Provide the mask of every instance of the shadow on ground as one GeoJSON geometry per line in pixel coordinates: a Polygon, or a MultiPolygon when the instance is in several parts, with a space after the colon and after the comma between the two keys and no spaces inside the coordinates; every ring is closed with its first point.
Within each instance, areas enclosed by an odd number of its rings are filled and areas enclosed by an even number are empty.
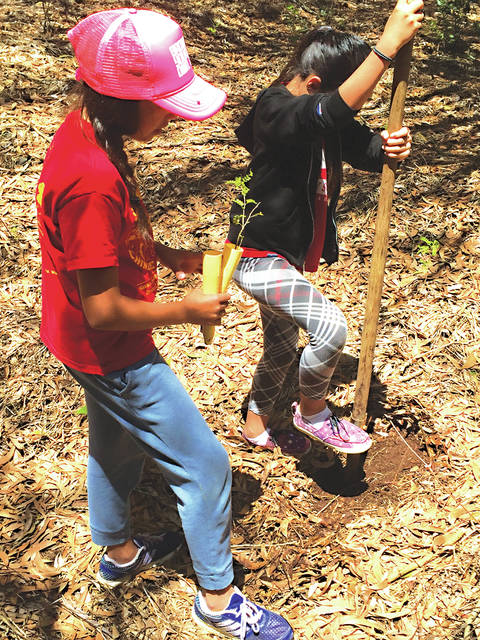
{"type": "MultiPolygon", "coordinates": [[[[370,502],[378,502],[379,497],[386,500],[395,500],[397,477],[425,458],[420,443],[412,432],[407,434],[397,416],[392,420],[393,430],[388,433],[372,434],[374,444],[367,454],[352,456],[336,455],[334,467],[326,469],[320,467],[321,448],[314,443],[309,454],[298,460],[297,469],[313,480],[317,487],[315,494],[320,503],[322,510],[332,497],[342,503],[345,514],[341,517],[349,519],[347,513],[354,514],[366,504],[370,502]],[[356,498],[353,502],[348,498],[356,498]]],[[[291,403],[298,398],[298,364],[303,350],[299,349],[296,360],[292,365],[280,394],[272,419],[272,423],[279,426],[281,430],[291,428],[291,403]]],[[[386,403],[386,386],[373,374],[371,384],[367,410],[370,426],[376,418],[387,416],[386,403]]],[[[358,359],[348,354],[343,353],[332,379],[331,388],[336,388],[352,383],[357,377],[358,359]]],[[[333,411],[339,416],[349,417],[353,407],[350,405],[339,407],[329,403],[333,411]]],[[[242,414],[245,419],[248,401],[248,396],[242,404],[242,414]]]]}

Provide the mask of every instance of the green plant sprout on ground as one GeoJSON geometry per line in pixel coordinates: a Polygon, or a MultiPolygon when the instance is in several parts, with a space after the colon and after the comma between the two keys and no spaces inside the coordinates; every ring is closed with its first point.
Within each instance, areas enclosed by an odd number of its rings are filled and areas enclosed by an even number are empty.
{"type": "Polygon", "coordinates": [[[431,240],[424,236],[421,236],[420,239],[421,243],[419,245],[416,252],[422,255],[436,256],[440,248],[440,244],[438,240],[435,239],[431,240]]]}
{"type": "MultiPolygon", "coordinates": [[[[473,5],[478,3],[478,0],[436,0],[436,11],[429,27],[430,32],[440,43],[444,50],[453,52],[467,48],[464,41],[464,30],[469,18],[469,13],[472,9],[473,5]]],[[[476,24],[472,21],[472,25],[475,29],[476,24]]]]}
{"type": "Polygon", "coordinates": [[[300,13],[300,7],[294,3],[290,3],[284,8],[283,13],[283,21],[290,26],[289,27],[295,31],[305,31],[308,27],[308,22],[300,13]]]}
{"type": "Polygon", "coordinates": [[[230,184],[234,186],[239,193],[238,197],[234,199],[234,203],[241,207],[242,213],[233,216],[233,223],[240,227],[235,245],[235,248],[240,247],[243,241],[245,229],[250,220],[264,214],[256,209],[261,205],[253,199],[248,197],[249,190],[248,183],[252,177],[252,171],[249,171],[245,176],[238,176],[232,180],[227,181],[226,184],[230,184]],[[247,207],[250,205],[254,205],[247,214],[247,207]]]}
{"type": "Polygon", "coordinates": [[[206,29],[213,35],[217,35],[217,28],[220,27],[224,27],[224,29],[226,25],[224,25],[220,19],[216,18],[213,19],[213,23],[210,27],[209,25],[206,29]]]}
{"type": "Polygon", "coordinates": [[[440,242],[435,239],[431,240],[424,236],[420,236],[420,243],[417,247],[417,254],[421,255],[420,262],[422,266],[422,271],[429,271],[432,266],[432,262],[431,257],[435,257],[438,253],[440,248],[440,242]]]}

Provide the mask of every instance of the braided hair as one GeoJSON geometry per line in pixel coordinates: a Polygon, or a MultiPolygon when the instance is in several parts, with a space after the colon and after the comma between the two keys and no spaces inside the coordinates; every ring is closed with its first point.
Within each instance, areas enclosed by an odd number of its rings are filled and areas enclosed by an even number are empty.
{"type": "Polygon", "coordinates": [[[139,124],[139,100],[121,99],[100,94],[83,81],[77,89],[79,92],[78,107],[86,112],[92,125],[97,143],[107,153],[108,157],[118,171],[127,188],[131,205],[137,215],[138,227],[141,233],[148,235],[150,226],[149,215],[140,197],[138,183],[124,148],[124,136],[130,136],[138,130],[139,124]]]}

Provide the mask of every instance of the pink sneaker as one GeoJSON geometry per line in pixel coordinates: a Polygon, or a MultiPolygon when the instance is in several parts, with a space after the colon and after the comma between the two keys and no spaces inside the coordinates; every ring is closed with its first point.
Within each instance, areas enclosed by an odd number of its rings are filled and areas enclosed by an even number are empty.
{"type": "MultiPolygon", "coordinates": [[[[280,447],[282,454],[300,457],[308,453],[311,448],[311,443],[308,439],[293,431],[285,431],[279,433],[275,438],[269,433],[269,437],[265,445],[260,448],[273,451],[276,447],[280,447]]],[[[245,441],[253,446],[261,446],[254,443],[242,432],[242,437],[245,441]]]]}
{"type": "Polygon", "coordinates": [[[310,422],[301,415],[298,403],[292,403],[293,423],[296,428],[310,437],[339,452],[349,454],[355,454],[365,452],[370,448],[372,441],[366,432],[362,429],[344,419],[331,414],[326,420],[314,423],[310,422]]]}

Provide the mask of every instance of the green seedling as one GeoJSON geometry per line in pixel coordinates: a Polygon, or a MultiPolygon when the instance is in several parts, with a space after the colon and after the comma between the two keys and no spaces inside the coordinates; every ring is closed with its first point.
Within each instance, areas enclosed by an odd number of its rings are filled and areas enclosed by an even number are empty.
{"type": "Polygon", "coordinates": [[[420,243],[417,248],[417,253],[420,257],[419,261],[421,265],[421,271],[428,272],[432,266],[432,262],[431,258],[436,256],[438,254],[440,247],[439,241],[435,239],[431,240],[424,236],[421,236],[420,243]]]}
{"type": "Polygon", "coordinates": [[[465,39],[465,27],[468,22],[469,14],[476,0],[436,0],[436,11],[432,30],[440,41],[443,49],[452,52],[466,48],[465,39]]]}
{"type": "Polygon", "coordinates": [[[252,177],[252,170],[243,176],[238,176],[232,180],[227,181],[227,184],[233,185],[238,192],[238,196],[234,199],[234,203],[240,207],[242,212],[233,216],[233,223],[240,227],[237,237],[237,241],[235,247],[241,246],[244,238],[245,229],[248,223],[255,217],[263,215],[262,212],[258,211],[260,204],[253,199],[248,197],[249,191],[248,183],[252,177]],[[247,209],[249,210],[247,214],[247,209]]]}
{"type": "Polygon", "coordinates": [[[284,9],[283,16],[283,20],[295,31],[303,31],[308,27],[308,23],[305,19],[300,12],[300,7],[293,3],[289,3],[284,9]]]}
{"type": "Polygon", "coordinates": [[[440,248],[440,244],[438,240],[435,239],[431,240],[424,236],[421,236],[420,240],[421,242],[417,249],[417,253],[424,255],[432,256],[432,257],[436,256],[440,248]]]}

